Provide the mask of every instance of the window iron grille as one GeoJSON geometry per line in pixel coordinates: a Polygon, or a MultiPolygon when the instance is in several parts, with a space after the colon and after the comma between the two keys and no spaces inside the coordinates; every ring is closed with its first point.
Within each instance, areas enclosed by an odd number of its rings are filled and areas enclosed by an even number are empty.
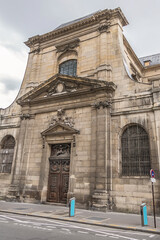
{"type": "Polygon", "coordinates": [[[77,68],[77,60],[73,59],[75,60],[69,60],[64,62],[60,64],[59,69],[59,73],[61,74],[73,76],[76,76],[77,68]]]}
{"type": "Polygon", "coordinates": [[[150,151],[148,134],[146,132],[141,126],[137,125],[133,125],[128,127],[127,128],[124,132],[121,139],[122,147],[122,175],[125,176],[146,176],[150,174],[150,170],[151,166],[150,161],[150,151]]]}
{"type": "Polygon", "coordinates": [[[9,135],[7,135],[2,141],[0,152],[0,173],[11,173],[12,164],[13,158],[14,153],[15,141],[13,137],[9,135]]]}

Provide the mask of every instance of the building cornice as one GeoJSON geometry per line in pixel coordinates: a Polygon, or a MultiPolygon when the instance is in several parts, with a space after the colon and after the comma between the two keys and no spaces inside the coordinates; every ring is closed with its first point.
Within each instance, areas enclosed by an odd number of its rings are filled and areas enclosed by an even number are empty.
{"type": "Polygon", "coordinates": [[[81,20],[77,22],[74,22],[68,25],[54,30],[48,33],[41,35],[37,35],[30,38],[24,43],[29,47],[31,47],[36,44],[39,44],[64,35],[67,34],[77,31],[83,28],[89,27],[100,22],[101,21],[105,19],[110,20],[108,19],[119,18],[122,24],[122,26],[124,26],[128,24],[128,22],[121,10],[120,8],[117,8],[112,10],[107,9],[97,12],[91,16],[87,18],[81,20]]]}
{"type": "Polygon", "coordinates": [[[142,71],[144,68],[139,59],[132,48],[127,40],[123,34],[123,40],[124,44],[128,51],[131,55],[138,66],[142,71]]]}

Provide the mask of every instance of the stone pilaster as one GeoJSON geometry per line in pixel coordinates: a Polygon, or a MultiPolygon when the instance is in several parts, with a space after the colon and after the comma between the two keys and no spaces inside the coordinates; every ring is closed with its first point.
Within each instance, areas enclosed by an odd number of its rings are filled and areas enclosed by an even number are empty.
{"type": "Polygon", "coordinates": [[[106,101],[104,102],[100,102],[96,104],[95,103],[96,113],[96,161],[95,166],[96,164],[95,173],[95,187],[94,192],[92,196],[92,205],[93,209],[104,211],[106,211],[109,207],[108,203],[109,203],[110,181],[111,174],[110,173],[110,103],[106,101]]]}

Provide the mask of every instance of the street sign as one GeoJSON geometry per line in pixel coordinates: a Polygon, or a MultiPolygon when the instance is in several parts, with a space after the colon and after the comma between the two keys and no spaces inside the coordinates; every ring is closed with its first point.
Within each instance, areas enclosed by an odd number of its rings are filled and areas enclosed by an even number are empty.
{"type": "Polygon", "coordinates": [[[154,183],[156,183],[156,179],[155,178],[151,178],[151,182],[154,183]]]}
{"type": "Polygon", "coordinates": [[[153,208],[154,222],[154,226],[156,229],[156,215],[155,208],[154,193],[154,184],[152,184],[156,182],[155,175],[155,173],[153,169],[151,169],[150,172],[152,187],[152,192],[153,204],[153,208]]]}
{"type": "Polygon", "coordinates": [[[155,178],[155,173],[153,169],[152,170],[151,168],[150,173],[151,178],[155,178]]]}

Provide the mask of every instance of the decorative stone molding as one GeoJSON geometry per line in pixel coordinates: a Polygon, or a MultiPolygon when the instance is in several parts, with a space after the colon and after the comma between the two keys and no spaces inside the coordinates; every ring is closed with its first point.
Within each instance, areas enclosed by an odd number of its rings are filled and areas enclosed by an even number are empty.
{"type": "Polygon", "coordinates": [[[46,139],[45,141],[45,136],[42,136],[43,145],[42,143],[43,150],[45,147],[45,143],[46,139]]]}
{"type": "Polygon", "coordinates": [[[131,75],[134,80],[139,82],[141,77],[141,76],[135,68],[131,62],[130,64],[130,68],[132,72],[131,75]]]}
{"type": "Polygon", "coordinates": [[[21,114],[20,116],[21,120],[24,120],[34,118],[34,115],[28,114],[21,114]]]}
{"type": "Polygon", "coordinates": [[[21,126],[19,125],[2,125],[1,127],[0,125],[0,129],[6,129],[19,128],[21,126]]]}
{"type": "Polygon", "coordinates": [[[40,44],[39,43],[35,44],[33,48],[32,47],[29,54],[34,53],[35,54],[39,54],[40,50],[40,44]]]}
{"type": "Polygon", "coordinates": [[[98,26],[98,30],[100,33],[107,32],[108,34],[109,30],[110,27],[111,23],[111,22],[106,20],[105,22],[100,23],[99,28],[98,26]]]}
{"type": "Polygon", "coordinates": [[[73,92],[80,88],[80,84],[75,83],[71,82],[58,81],[56,85],[52,88],[48,90],[48,92],[47,96],[51,96],[57,93],[58,94],[65,92],[73,92]]]}
{"type": "Polygon", "coordinates": [[[103,190],[95,190],[94,194],[92,196],[92,210],[102,211],[106,212],[105,211],[109,210],[109,195],[107,191],[103,190]]]}
{"type": "Polygon", "coordinates": [[[78,39],[74,39],[74,40],[64,43],[60,44],[55,46],[57,50],[57,52],[65,52],[71,50],[72,50],[77,47],[79,46],[79,44],[80,40],[78,39]]]}
{"type": "Polygon", "coordinates": [[[112,102],[108,101],[99,101],[101,102],[94,103],[93,107],[97,109],[100,109],[100,107],[107,108],[107,107],[111,107],[112,102]]]}
{"type": "Polygon", "coordinates": [[[109,65],[105,64],[103,64],[99,66],[94,73],[94,76],[100,80],[101,79],[106,80],[110,82],[112,78],[112,66],[108,64],[109,65]]]}
{"type": "Polygon", "coordinates": [[[31,54],[32,53],[39,54],[40,50],[39,46],[38,48],[35,49],[28,53],[31,54]]]}
{"type": "Polygon", "coordinates": [[[65,115],[65,111],[62,109],[58,109],[57,112],[57,117],[53,117],[51,120],[50,126],[54,126],[55,124],[60,123],[64,124],[70,127],[73,127],[74,125],[75,124],[73,119],[72,118],[72,117],[63,116],[65,115]]]}

